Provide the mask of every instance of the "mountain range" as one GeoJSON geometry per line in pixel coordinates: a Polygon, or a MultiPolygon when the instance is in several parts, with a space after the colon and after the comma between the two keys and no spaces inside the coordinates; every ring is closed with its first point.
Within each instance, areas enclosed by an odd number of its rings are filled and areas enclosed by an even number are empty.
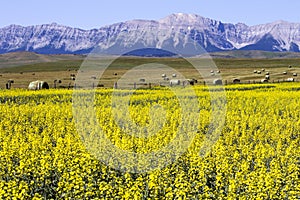
{"type": "Polygon", "coordinates": [[[159,20],[134,20],[113,24],[96,29],[86,30],[60,25],[56,23],[24,27],[19,25],[12,25],[0,28],[0,54],[19,51],[29,51],[44,54],[86,54],[92,51],[97,46],[97,52],[111,54],[123,54],[131,51],[135,54],[150,56],[154,54],[159,54],[156,49],[164,49],[163,53],[174,52],[195,52],[199,53],[235,50],[257,50],[277,52],[300,52],[300,23],[293,23],[282,21],[252,26],[248,26],[242,23],[235,24],[223,22],[207,18],[194,14],[190,14],[176,13],[159,20]],[[142,48],[142,51],[135,51],[142,48]]]}

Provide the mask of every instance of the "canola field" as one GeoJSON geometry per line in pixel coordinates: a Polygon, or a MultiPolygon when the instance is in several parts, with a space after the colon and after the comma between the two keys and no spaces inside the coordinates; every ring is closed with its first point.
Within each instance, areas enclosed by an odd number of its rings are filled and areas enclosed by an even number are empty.
{"type": "MultiPolygon", "coordinates": [[[[220,133],[218,139],[204,156],[199,154],[205,138],[209,133],[211,114],[210,92],[203,85],[194,87],[198,99],[200,116],[197,120],[195,134],[186,151],[163,167],[135,174],[131,163],[117,169],[92,153],[91,148],[85,145],[76,125],[73,109],[73,90],[50,90],[38,91],[16,90],[1,90],[0,98],[0,199],[300,199],[300,83],[282,84],[231,85],[225,87],[226,101],[226,109],[223,126],[218,128],[220,133]]],[[[125,112],[111,104],[110,95],[113,89],[102,89],[96,90],[93,104],[98,122],[108,139],[117,147],[126,151],[141,154],[160,150],[175,138],[181,122],[180,114],[181,106],[174,94],[166,88],[139,89],[130,97],[129,112],[125,112]],[[111,114],[113,107],[119,119],[130,117],[137,126],[133,128],[121,120],[117,124],[111,114]],[[142,137],[138,134],[127,134],[131,131],[144,132],[138,128],[145,126],[158,134],[142,137]],[[160,118],[161,112],[166,116],[161,129],[155,130],[155,120],[160,118]],[[150,114],[152,105],[161,105],[154,110],[153,118],[150,114]]],[[[120,90],[118,99],[126,98],[129,93],[120,90]]],[[[95,125],[93,120],[87,118],[85,122],[95,125]]],[[[168,150],[176,150],[176,144],[168,150]]],[[[195,119],[192,113],[189,120],[195,119]]],[[[179,141],[185,142],[184,136],[179,141]]],[[[84,116],[84,112],[76,114],[84,116]]],[[[196,126],[193,121],[190,126],[196,126]]]]}

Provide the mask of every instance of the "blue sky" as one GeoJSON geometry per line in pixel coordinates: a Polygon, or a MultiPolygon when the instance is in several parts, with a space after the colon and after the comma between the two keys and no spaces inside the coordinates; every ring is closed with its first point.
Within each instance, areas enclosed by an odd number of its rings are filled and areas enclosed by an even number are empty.
{"type": "Polygon", "coordinates": [[[275,1],[265,0],[253,0],[249,1],[235,0],[153,0],[149,1],[137,0],[103,0],[86,0],[82,1],[58,0],[47,1],[35,0],[9,0],[1,2],[0,23],[0,28],[11,24],[28,25],[44,24],[54,22],[65,25],[86,29],[96,28],[117,22],[135,19],[160,19],[172,13],[187,13],[198,14],[205,17],[232,23],[242,22],[248,25],[253,25],[282,20],[293,22],[300,22],[300,0],[275,1]]]}

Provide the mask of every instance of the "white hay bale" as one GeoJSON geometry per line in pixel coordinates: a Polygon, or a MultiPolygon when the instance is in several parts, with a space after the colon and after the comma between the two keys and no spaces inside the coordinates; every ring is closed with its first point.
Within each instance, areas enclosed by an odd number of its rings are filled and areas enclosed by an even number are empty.
{"type": "Polygon", "coordinates": [[[180,85],[180,80],[176,79],[172,79],[171,78],[170,83],[171,86],[180,85]]]}
{"type": "Polygon", "coordinates": [[[268,80],[267,79],[263,79],[262,78],[261,83],[268,83],[268,80]]]}
{"type": "Polygon", "coordinates": [[[29,86],[28,87],[29,90],[36,90],[45,89],[49,89],[49,84],[47,82],[38,80],[36,81],[30,82],[29,86]]]}

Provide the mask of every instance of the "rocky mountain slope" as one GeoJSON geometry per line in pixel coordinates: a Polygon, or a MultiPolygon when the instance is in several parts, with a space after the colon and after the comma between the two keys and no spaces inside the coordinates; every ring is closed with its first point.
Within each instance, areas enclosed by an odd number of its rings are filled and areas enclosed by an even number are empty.
{"type": "MultiPolygon", "coordinates": [[[[88,30],[84,30],[56,24],[57,23],[24,27],[17,25],[11,25],[0,29],[0,53],[20,51],[31,51],[44,54],[65,53],[70,54],[83,54],[88,53],[97,46],[100,53],[118,54],[123,53],[138,49],[148,49],[146,52],[151,55],[151,49],[155,48],[162,49],[172,52],[197,52],[198,55],[206,51],[211,52],[231,50],[258,50],[280,52],[288,51],[295,52],[300,52],[300,23],[291,23],[283,21],[278,21],[271,23],[253,26],[248,26],[242,23],[236,24],[225,23],[193,14],[185,14],[180,13],[170,15],[162,19],[156,21],[152,20],[135,20],[118,23],[96,29],[88,30]]],[[[139,54],[144,54],[142,50],[139,54]]]]}

